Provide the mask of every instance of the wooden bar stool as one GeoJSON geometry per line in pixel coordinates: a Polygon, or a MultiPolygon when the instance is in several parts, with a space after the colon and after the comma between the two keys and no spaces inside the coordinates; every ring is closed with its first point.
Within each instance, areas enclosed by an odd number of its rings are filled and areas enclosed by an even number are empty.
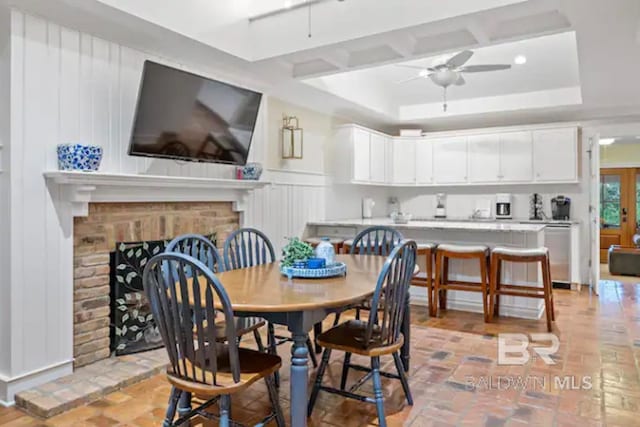
{"type": "Polygon", "coordinates": [[[424,256],[425,258],[426,271],[421,271],[414,275],[411,282],[411,286],[423,287],[427,288],[428,304],[429,316],[436,316],[437,308],[434,302],[433,269],[433,264],[435,252],[437,245],[432,243],[421,243],[417,245],[417,257],[424,256]]]}
{"type": "Polygon", "coordinates": [[[485,321],[489,319],[488,297],[489,293],[489,281],[488,266],[489,248],[484,245],[466,245],[442,244],[437,246],[436,251],[436,268],[434,290],[433,295],[440,301],[434,301],[442,309],[447,307],[447,290],[456,290],[482,293],[483,310],[485,321]],[[449,280],[449,259],[474,259],[478,260],[480,269],[480,282],[455,281],[449,280]]]}
{"type": "Polygon", "coordinates": [[[549,252],[547,248],[521,249],[502,247],[497,247],[492,250],[491,256],[490,279],[490,306],[489,321],[492,321],[494,315],[499,315],[499,299],[501,295],[537,298],[544,299],[548,332],[552,332],[552,323],[555,319],[555,314],[550,269],[549,252]],[[501,273],[503,261],[523,263],[541,263],[542,275],[542,287],[510,284],[505,284],[501,283],[501,273]]]}
{"type": "Polygon", "coordinates": [[[352,238],[350,239],[344,240],[343,244],[342,245],[342,253],[344,254],[348,254],[350,253],[350,249],[353,244],[354,239],[352,238]]]}
{"type": "MultiPolygon", "coordinates": [[[[343,245],[344,239],[336,237],[328,237],[330,243],[334,246],[335,254],[340,254],[343,245]]],[[[304,242],[309,244],[314,248],[322,242],[323,237],[309,237],[304,239],[304,242]]]]}

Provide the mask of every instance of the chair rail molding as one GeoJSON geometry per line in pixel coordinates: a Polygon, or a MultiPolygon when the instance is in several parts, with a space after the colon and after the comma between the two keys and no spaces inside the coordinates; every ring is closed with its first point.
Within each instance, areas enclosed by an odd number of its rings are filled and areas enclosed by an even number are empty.
{"type": "Polygon", "coordinates": [[[48,185],[52,184],[60,186],[61,200],[70,203],[72,213],[74,217],[88,216],[88,206],[90,202],[178,202],[201,201],[225,201],[234,202],[234,211],[241,212],[246,210],[249,191],[265,187],[271,183],[264,181],[257,181],[228,179],[184,177],[132,174],[124,174],[66,171],[47,171],[43,173],[48,185]]]}

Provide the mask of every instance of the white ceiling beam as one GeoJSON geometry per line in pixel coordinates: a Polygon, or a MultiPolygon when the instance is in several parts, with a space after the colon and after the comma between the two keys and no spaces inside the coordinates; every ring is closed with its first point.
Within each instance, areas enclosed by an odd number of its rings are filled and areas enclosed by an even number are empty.
{"type": "Polygon", "coordinates": [[[329,50],[328,49],[320,54],[320,58],[321,58],[335,66],[341,69],[347,69],[349,65],[349,61],[350,57],[349,52],[344,49],[329,50]]]}
{"type": "Polygon", "coordinates": [[[414,54],[416,42],[416,38],[410,34],[406,32],[396,32],[384,42],[390,47],[397,53],[403,57],[412,57],[414,54]]]}
{"type": "Polygon", "coordinates": [[[490,32],[487,27],[483,25],[477,20],[470,20],[467,24],[466,28],[473,36],[477,41],[479,45],[485,45],[491,43],[490,32]]]}

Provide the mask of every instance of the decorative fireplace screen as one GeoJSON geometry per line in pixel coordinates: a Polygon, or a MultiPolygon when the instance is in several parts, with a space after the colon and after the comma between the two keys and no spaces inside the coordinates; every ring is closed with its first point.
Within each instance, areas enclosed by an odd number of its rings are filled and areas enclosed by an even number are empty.
{"type": "MultiPolygon", "coordinates": [[[[168,239],[136,242],[117,242],[115,251],[111,253],[110,283],[111,291],[111,331],[110,335],[111,350],[117,356],[159,348],[163,345],[159,331],[151,313],[143,288],[142,277],[145,265],[154,256],[164,251],[169,242],[168,239]]],[[[216,245],[216,235],[212,234],[206,237],[216,245]]]]}

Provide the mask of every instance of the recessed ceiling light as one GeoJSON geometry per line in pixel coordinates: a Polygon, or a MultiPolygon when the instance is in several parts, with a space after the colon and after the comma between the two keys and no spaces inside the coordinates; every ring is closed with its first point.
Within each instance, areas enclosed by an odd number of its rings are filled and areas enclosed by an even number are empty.
{"type": "Polygon", "coordinates": [[[527,61],[527,60],[526,56],[522,55],[517,55],[514,59],[514,63],[518,65],[522,65],[526,63],[527,61]]]}
{"type": "Polygon", "coordinates": [[[615,142],[615,138],[603,138],[599,140],[599,145],[603,145],[605,146],[613,144],[615,142]]]}

